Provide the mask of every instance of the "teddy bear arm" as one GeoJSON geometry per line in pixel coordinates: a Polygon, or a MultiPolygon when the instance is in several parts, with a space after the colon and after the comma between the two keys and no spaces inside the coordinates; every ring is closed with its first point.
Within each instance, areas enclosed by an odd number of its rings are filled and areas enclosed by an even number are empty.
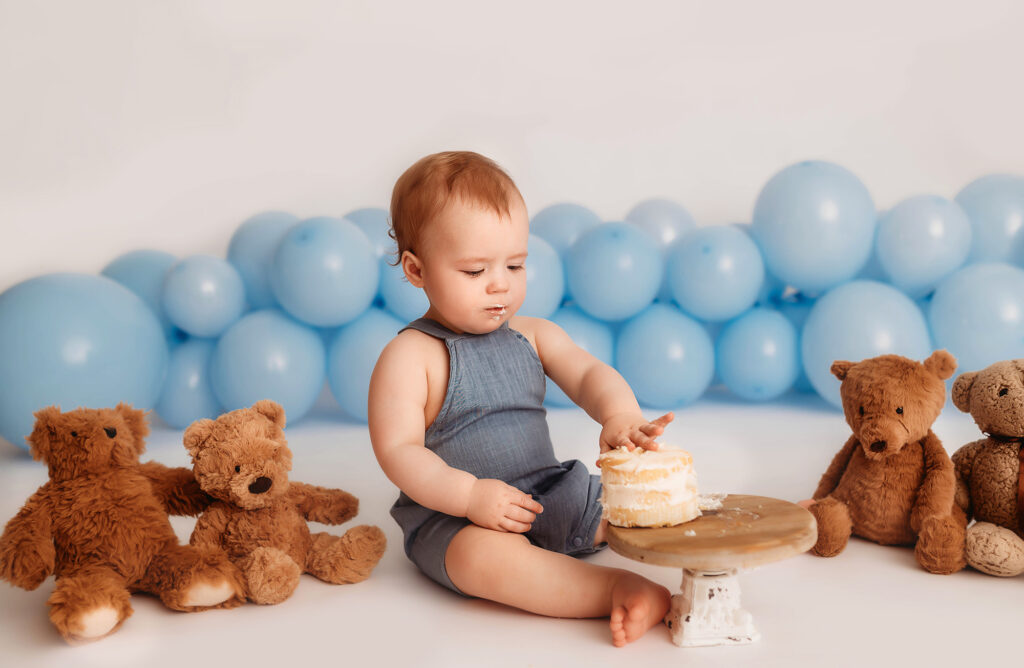
{"type": "Polygon", "coordinates": [[[34,590],[54,571],[55,550],[52,538],[49,510],[46,501],[48,484],[39,489],[7,524],[0,538],[0,578],[27,590],[34,590]]]}
{"type": "Polygon", "coordinates": [[[213,499],[200,488],[191,469],[178,467],[173,468],[151,461],[139,465],[139,470],[150,482],[155,495],[161,500],[167,512],[172,515],[197,516],[207,508],[213,499]]]}
{"type": "Polygon", "coordinates": [[[841,449],[837,452],[825,473],[822,476],[812,498],[817,501],[829,495],[837,486],[843,475],[858,444],[856,435],[852,435],[841,449]]]}
{"type": "Polygon", "coordinates": [[[949,515],[953,507],[956,490],[956,477],[953,465],[941,442],[930,430],[921,443],[923,448],[925,472],[924,478],[918,492],[911,515],[911,528],[916,532],[920,530],[923,520],[929,517],[944,517],[949,515]]]}
{"type": "Polygon", "coordinates": [[[221,547],[222,538],[226,530],[229,517],[228,512],[222,504],[217,502],[207,508],[198,518],[190,538],[190,544],[197,547],[221,547]]]}
{"type": "Polygon", "coordinates": [[[358,499],[354,495],[339,489],[326,488],[303,483],[291,482],[290,492],[293,499],[306,520],[332,525],[341,524],[354,517],[358,512],[358,499]]]}

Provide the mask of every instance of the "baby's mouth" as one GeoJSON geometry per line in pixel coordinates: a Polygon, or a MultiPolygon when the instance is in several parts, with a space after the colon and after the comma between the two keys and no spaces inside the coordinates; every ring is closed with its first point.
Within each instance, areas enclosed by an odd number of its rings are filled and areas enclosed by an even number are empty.
{"type": "Polygon", "coordinates": [[[490,306],[485,309],[494,319],[498,319],[506,313],[506,305],[500,304],[496,304],[490,306]]]}

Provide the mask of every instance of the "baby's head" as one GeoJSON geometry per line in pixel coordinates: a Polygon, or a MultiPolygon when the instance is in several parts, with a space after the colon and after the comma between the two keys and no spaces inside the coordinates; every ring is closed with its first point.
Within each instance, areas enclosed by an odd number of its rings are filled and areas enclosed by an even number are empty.
{"type": "Polygon", "coordinates": [[[391,232],[398,245],[398,258],[410,283],[425,290],[431,305],[426,315],[457,332],[484,333],[497,329],[519,309],[525,296],[526,281],[524,264],[527,253],[529,222],[524,202],[512,179],[494,162],[476,153],[459,151],[439,153],[424,157],[408,169],[396,182],[391,201],[391,232]]]}

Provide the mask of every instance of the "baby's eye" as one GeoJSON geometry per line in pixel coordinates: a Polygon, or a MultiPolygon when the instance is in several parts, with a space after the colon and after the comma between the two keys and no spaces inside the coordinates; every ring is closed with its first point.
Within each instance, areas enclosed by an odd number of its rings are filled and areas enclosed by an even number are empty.
{"type": "Polygon", "coordinates": [[[468,275],[472,277],[475,277],[483,273],[483,269],[478,269],[480,270],[463,270],[463,273],[468,275]]]}
{"type": "Polygon", "coordinates": [[[507,268],[511,271],[515,272],[523,269],[525,265],[519,264],[521,265],[509,265],[507,268]]]}

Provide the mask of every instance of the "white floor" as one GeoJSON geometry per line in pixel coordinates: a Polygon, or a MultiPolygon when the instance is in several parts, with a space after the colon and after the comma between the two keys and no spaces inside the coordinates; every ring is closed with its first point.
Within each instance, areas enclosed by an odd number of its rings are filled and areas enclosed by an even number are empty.
{"type": "MultiPolygon", "coordinates": [[[[389,550],[369,581],[354,586],[329,586],[306,575],[296,594],[281,605],[189,614],[171,612],[147,596],[134,596],[135,613],[114,636],[87,645],[69,648],[48,623],[45,603],[53,586],[50,579],[32,593],[0,584],[0,664],[7,666],[226,666],[308,665],[317,661],[346,666],[469,666],[682,665],[690,666],[891,665],[963,666],[984,662],[1018,662],[1024,606],[1024,578],[998,579],[967,570],[952,576],[929,575],[917,566],[910,549],[885,547],[854,539],[844,553],[830,560],[803,554],[742,576],[743,604],[753,615],[764,639],[748,646],[681,649],[671,644],[667,628],[658,626],[634,644],[618,650],[610,645],[606,620],[565,620],[541,618],[487,602],[457,597],[422,577],[401,552],[401,534],[387,512],[397,492],[375,465],[365,426],[350,423],[322,404],[313,415],[286,430],[296,459],[292,479],[347,489],[362,498],[362,513],[356,521],[380,525],[388,534],[389,550]]],[[[743,404],[719,395],[679,411],[665,438],[692,451],[704,490],[756,494],[794,500],[807,497],[849,431],[841,415],[814,397],[799,396],[764,405],[743,404]]],[[[0,522],[8,519],[46,478],[44,467],[8,446],[0,452],[0,522]]],[[[581,411],[555,410],[548,417],[557,454],[563,459],[580,458],[593,468],[599,429],[581,411]]],[[[949,405],[935,428],[950,452],[979,435],[971,420],[949,405]]],[[[179,431],[156,427],[149,441],[148,457],[172,465],[187,465],[179,431]]],[[[675,590],[681,575],[674,569],[636,564],[607,550],[591,558],[597,563],[633,568],[675,590]]],[[[186,542],[194,520],[176,517],[172,523],[186,542]]]]}

